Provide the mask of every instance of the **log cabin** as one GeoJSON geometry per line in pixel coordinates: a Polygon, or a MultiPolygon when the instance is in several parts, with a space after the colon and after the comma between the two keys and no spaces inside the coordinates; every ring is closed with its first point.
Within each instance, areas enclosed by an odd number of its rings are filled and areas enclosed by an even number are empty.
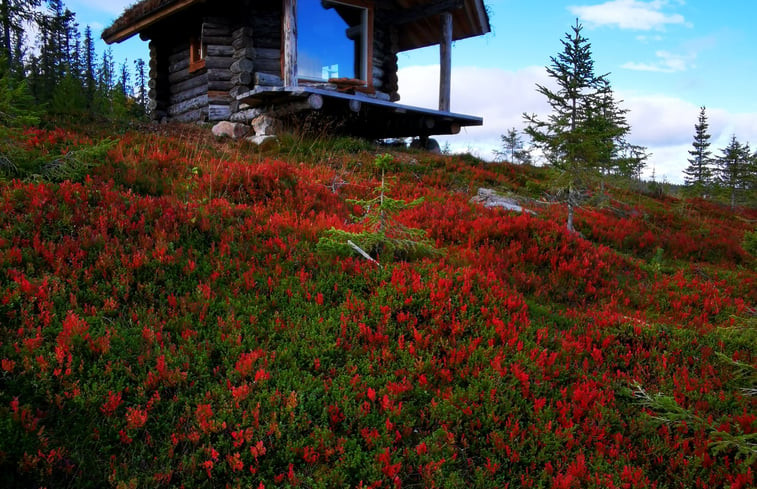
{"type": "Polygon", "coordinates": [[[489,18],[482,0],[143,0],[130,7],[103,32],[102,37],[109,45],[137,35],[149,43],[149,90],[151,118],[158,121],[206,122],[225,121],[252,124],[257,134],[271,133],[280,121],[312,115],[337,122],[334,128],[353,135],[375,139],[455,134],[464,126],[482,125],[482,118],[450,112],[451,43],[490,32],[489,18]],[[439,107],[435,110],[399,104],[397,53],[438,44],[440,59],[439,107]]]}

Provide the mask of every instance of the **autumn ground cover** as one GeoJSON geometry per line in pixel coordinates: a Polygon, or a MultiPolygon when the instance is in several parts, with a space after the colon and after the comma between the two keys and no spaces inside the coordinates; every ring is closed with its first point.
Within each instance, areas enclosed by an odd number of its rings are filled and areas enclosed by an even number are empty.
{"type": "MultiPolygon", "coordinates": [[[[564,231],[565,208],[533,202],[534,215],[494,211],[468,201],[480,186],[527,196],[548,183],[544,170],[481,163],[472,158],[394,151],[389,175],[392,198],[425,200],[396,217],[407,226],[425,230],[441,255],[417,260],[372,263],[358,256],[334,257],[317,253],[317,242],[329,228],[360,230],[349,216],[366,212],[350,200],[371,198],[381,179],[373,163],[379,150],[358,142],[289,140],[265,153],[239,143],[216,141],[197,128],[147,128],[123,131],[109,143],[107,154],[78,178],[51,183],[6,179],[0,186],[0,483],[4,487],[336,487],[747,488],[755,485],[757,423],[755,306],[757,299],[755,260],[740,244],[757,219],[755,210],[730,211],[703,201],[685,201],[608,187],[607,204],[581,209],[575,222],[581,236],[564,231]]],[[[104,138],[97,129],[19,131],[10,144],[31,163],[75,152],[104,138]]]]}

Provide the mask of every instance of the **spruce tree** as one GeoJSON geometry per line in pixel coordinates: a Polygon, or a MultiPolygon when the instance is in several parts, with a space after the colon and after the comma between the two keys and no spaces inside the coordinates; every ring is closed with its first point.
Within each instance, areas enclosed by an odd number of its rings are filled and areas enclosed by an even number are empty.
{"type": "Polygon", "coordinates": [[[537,91],[546,97],[553,112],[544,120],[540,120],[536,114],[523,114],[527,125],[526,131],[536,147],[540,148],[551,165],[560,171],[563,189],[568,208],[567,228],[573,232],[573,208],[580,203],[585,188],[615,151],[614,142],[628,131],[622,113],[615,104],[606,75],[595,75],[590,43],[582,34],[582,26],[577,19],[575,24],[562,40],[563,51],[551,59],[551,65],[546,68],[548,75],[556,81],[559,88],[555,91],[537,83],[537,91]]]}
{"type": "Polygon", "coordinates": [[[148,105],[148,99],[146,75],[146,64],[144,60],[140,58],[134,62],[135,68],[135,94],[139,110],[139,116],[147,115],[148,105]]]}
{"type": "Polygon", "coordinates": [[[85,29],[84,37],[82,58],[83,70],[83,80],[88,102],[91,108],[94,102],[97,85],[96,82],[96,75],[97,63],[95,46],[92,34],[91,28],[88,24],[85,29]]]}
{"type": "Polygon", "coordinates": [[[712,162],[711,153],[709,149],[711,136],[708,132],[709,125],[707,120],[706,109],[703,105],[700,110],[699,118],[695,126],[695,130],[694,139],[692,144],[693,148],[688,152],[692,157],[688,159],[689,165],[684,171],[684,182],[694,195],[704,195],[712,182],[712,172],[710,166],[712,162]]]}
{"type": "Polygon", "coordinates": [[[733,135],[727,147],[721,150],[721,154],[717,161],[716,173],[717,183],[719,187],[728,193],[731,209],[735,208],[737,199],[737,193],[741,190],[747,188],[751,177],[750,170],[751,151],[748,144],[741,144],[737,139],[735,135],[733,135]]]}
{"type": "Polygon", "coordinates": [[[41,4],[40,0],[0,0],[0,24],[2,39],[2,55],[6,58],[10,70],[16,72],[20,72],[22,61],[19,54],[23,51],[22,47],[25,24],[32,21],[36,8],[41,4]]]}

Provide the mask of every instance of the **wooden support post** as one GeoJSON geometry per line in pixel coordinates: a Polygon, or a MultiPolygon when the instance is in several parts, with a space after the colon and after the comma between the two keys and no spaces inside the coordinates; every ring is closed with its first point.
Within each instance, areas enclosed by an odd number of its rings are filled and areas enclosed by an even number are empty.
{"type": "Polygon", "coordinates": [[[439,111],[450,112],[451,77],[451,53],[452,31],[452,14],[449,12],[440,13],[441,27],[440,56],[440,77],[439,100],[439,111]]]}
{"type": "Polygon", "coordinates": [[[284,32],[283,51],[283,70],[284,86],[289,87],[293,87],[297,86],[297,22],[296,14],[297,10],[297,0],[284,0],[282,28],[284,32]]]}

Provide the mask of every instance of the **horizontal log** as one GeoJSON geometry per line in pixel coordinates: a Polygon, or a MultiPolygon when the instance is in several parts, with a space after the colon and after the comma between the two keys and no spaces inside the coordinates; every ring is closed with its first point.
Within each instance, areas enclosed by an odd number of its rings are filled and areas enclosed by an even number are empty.
{"type": "Polygon", "coordinates": [[[171,119],[177,122],[191,122],[206,121],[208,114],[208,107],[203,107],[203,108],[195,110],[182,114],[172,117],[171,119]]]}
{"type": "Polygon", "coordinates": [[[174,116],[207,106],[208,104],[208,98],[207,94],[203,94],[205,95],[200,95],[182,102],[173,104],[168,107],[168,113],[170,116],[174,116]]]}
{"type": "Polygon", "coordinates": [[[227,17],[223,16],[208,16],[203,19],[203,26],[207,26],[213,28],[230,28],[231,23],[231,19],[227,17]]]}
{"type": "Polygon", "coordinates": [[[246,58],[254,60],[256,57],[257,52],[255,48],[251,46],[246,46],[241,48],[234,50],[232,55],[234,59],[239,59],[246,58]]]}
{"type": "Polygon", "coordinates": [[[243,85],[247,86],[251,84],[253,80],[253,75],[249,72],[245,72],[243,73],[237,73],[231,75],[230,82],[234,85],[243,85]]]}
{"type": "Polygon", "coordinates": [[[260,37],[256,36],[254,43],[256,48],[267,49],[281,49],[281,41],[278,36],[280,36],[278,32],[271,34],[272,37],[260,37]]]}
{"type": "Polygon", "coordinates": [[[171,84],[175,84],[183,82],[196,75],[190,72],[188,67],[184,69],[176,72],[169,73],[168,79],[171,84]]]}
{"type": "Polygon", "coordinates": [[[205,66],[208,70],[213,69],[224,69],[228,70],[234,60],[230,57],[210,57],[205,59],[205,66]]]}
{"type": "Polygon", "coordinates": [[[281,49],[261,48],[255,48],[255,59],[262,59],[279,60],[281,57],[281,49]]]}
{"type": "Polygon", "coordinates": [[[171,54],[168,58],[170,65],[177,63],[185,59],[190,59],[190,51],[188,45],[189,43],[187,39],[187,47],[171,54]]]}
{"type": "Polygon", "coordinates": [[[203,24],[202,33],[203,38],[210,36],[230,36],[231,30],[229,26],[214,26],[207,24],[203,24]]]}
{"type": "Polygon", "coordinates": [[[256,72],[254,75],[254,82],[256,86],[283,86],[283,81],[281,77],[277,74],[272,74],[260,72],[256,72]]]}
{"type": "Polygon", "coordinates": [[[223,35],[213,36],[203,35],[203,42],[207,45],[211,45],[232,46],[232,41],[231,36],[227,34],[223,35]]]}
{"type": "Polygon", "coordinates": [[[270,74],[279,75],[281,74],[281,64],[279,60],[257,60],[255,64],[255,69],[257,72],[261,72],[270,74]]]}
{"type": "Polygon", "coordinates": [[[257,63],[255,63],[251,60],[246,58],[242,58],[235,61],[231,64],[230,69],[231,73],[236,73],[251,72],[255,68],[257,63]]]}
{"type": "Polygon", "coordinates": [[[178,104],[197,97],[203,96],[207,96],[207,89],[204,85],[199,87],[196,87],[172,94],[171,95],[169,100],[171,105],[178,104]]]}
{"type": "Polygon", "coordinates": [[[217,80],[208,80],[208,91],[225,91],[228,95],[228,91],[235,86],[231,81],[217,80]]]}
{"type": "Polygon", "coordinates": [[[233,74],[227,69],[208,69],[207,71],[209,80],[222,81],[231,81],[233,74]]]}
{"type": "Polygon", "coordinates": [[[228,120],[231,115],[231,111],[228,105],[210,105],[208,108],[208,121],[219,121],[228,120]]]}
{"type": "Polygon", "coordinates": [[[210,90],[207,92],[210,105],[211,104],[227,104],[227,105],[231,103],[232,99],[229,95],[228,90],[210,90]]]}
{"type": "Polygon", "coordinates": [[[148,80],[148,88],[151,89],[156,89],[158,84],[158,83],[157,79],[153,78],[152,78],[148,80]]]}
{"type": "Polygon", "coordinates": [[[188,68],[190,64],[189,55],[187,57],[179,60],[173,63],[169,64],[168,69],[168,73],[174,73],[179,72],[188,68]]]}
{"type": "Polygon", "coordinates": [[[172,94],[177,94],[186,90],[198,87],[205,87],[206,90],[208,81],[207,73],[203,73],[181,83],[173,84],[171,85],[170,90],[172,94]]]}
{"type": "Polygon", "coordinates": [[[206,58],[217,57],[231,57],[234,53],[234,49],[230,45],[226,46],[212,45],[208,44],[206,47],[206,58]]]}

